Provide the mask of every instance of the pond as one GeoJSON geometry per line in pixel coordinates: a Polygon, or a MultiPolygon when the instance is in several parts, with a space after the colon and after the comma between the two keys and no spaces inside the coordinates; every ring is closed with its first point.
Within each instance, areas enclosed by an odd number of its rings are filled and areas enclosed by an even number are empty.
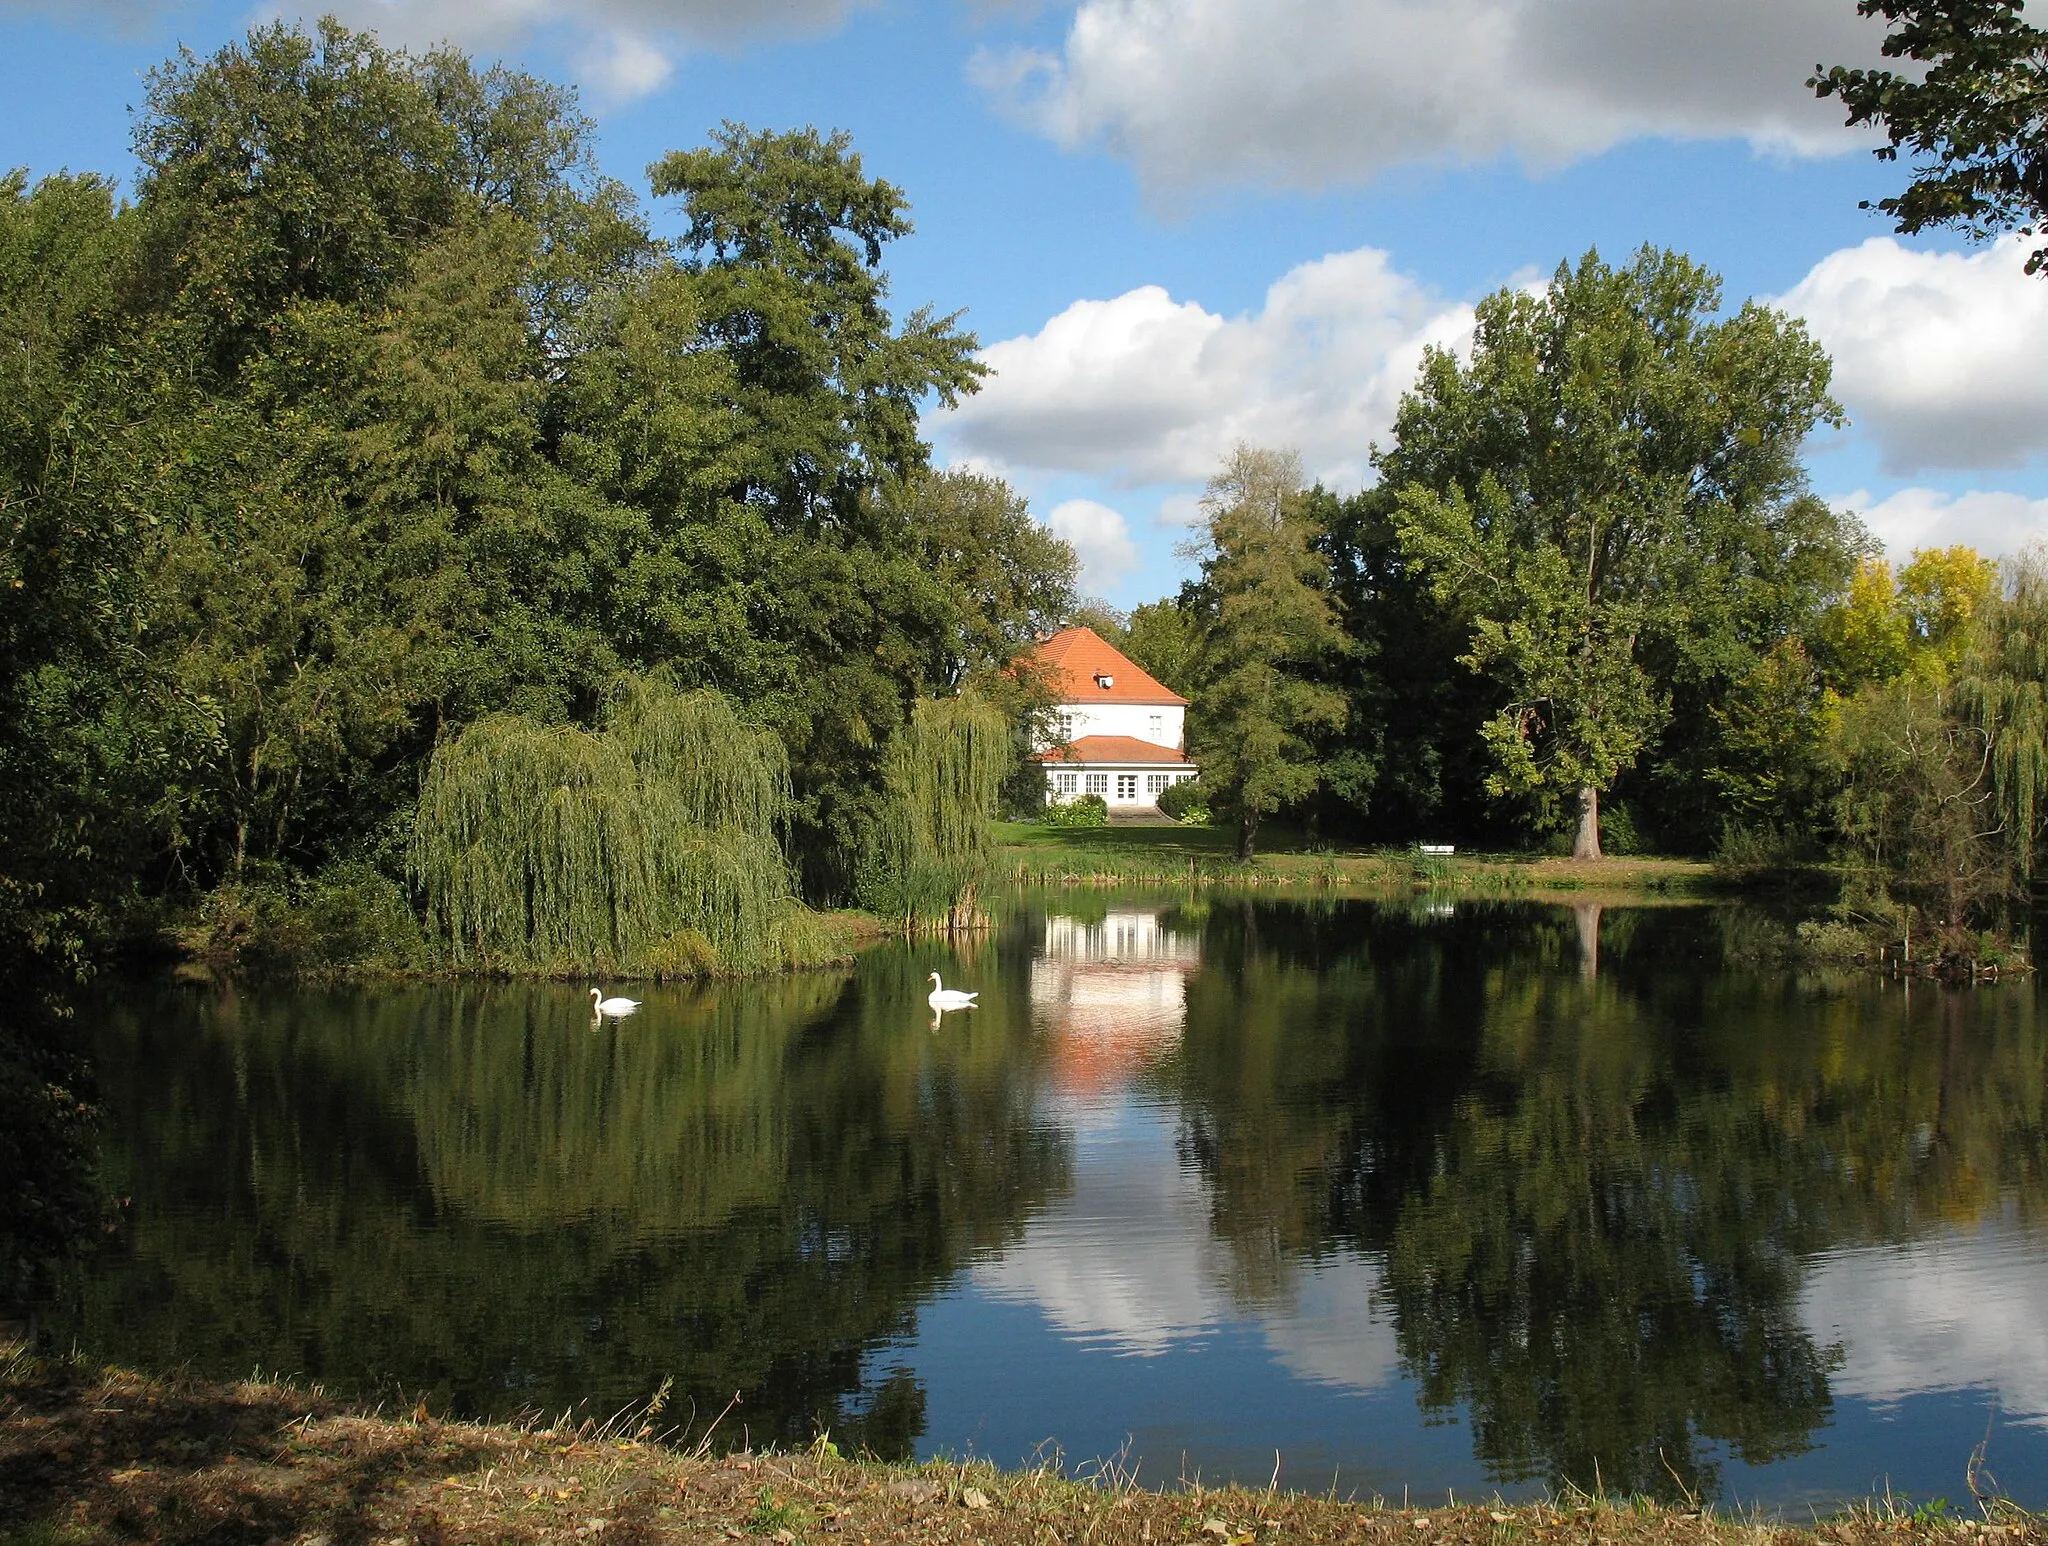
{"type": "Polygon", "coordinates": [[[675,1380],[664,1418],[736,1442],[835,1440],[890,1456],[973,1453],[1010,1465],[1044,1453],[1165,1484],[1195,1475],[1417,1500],[1575,1485],[1787,1506],[1894,1492],[1964,1501],[1973,1450],[2018,1501],[2048,1505],[2048,1041],[2030,981],[1969,990],[1743,967],[1739,910],[1131,897],[1019,902],[983,940],[877,948],[848,970],[712,987],[646,987],[638,1015],[594,1024],[585,987],[541,984],[113,989],[85,1011],[109,1108],[107,1178],[131,1203],[118,1245],[68,1290],[57,1334],[102,1357],[239,1377],[259,1368],[465,1415],[612,1411],[675,1380]],[[981,1000],[935,1025],[925,999],[931,969],[981,1000]]]}

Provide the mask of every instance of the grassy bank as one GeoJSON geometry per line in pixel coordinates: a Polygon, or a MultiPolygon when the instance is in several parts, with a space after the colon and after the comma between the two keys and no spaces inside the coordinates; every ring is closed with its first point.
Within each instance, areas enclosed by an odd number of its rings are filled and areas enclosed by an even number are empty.
{"type": "Polygon", "coordinates": [[[958,1462],[899,1467],[841,1457],[826,1443],[798,1453],[714,1453],[656,1443],[661,1417],[632,1412],[608,1424],[488,1426],[439,1421],[426,1414],[356,1414],[307,1392],[264,1382],[223,1386],[15,1356],[0,1364],[0,1543],[51,1546],[142,1540],[186,1546],[295,1541],[300,1546],[456,1546],[460,1543],[733,1541],[846,1543],[953,1542],[1000,1546],[1071,1542],[1094,1546],[1266,1546],[1267,1542],[1389,1543],[1436,1546],[1858,1546],[1869,1541],[2048,1543],[2048,1520],[1998,1504],[1967,1517],[1890,1500],[1800,1522],[1576,1495],[1541,1504],[1470,1503],[1423,1509],[1280,1491],[1183,1485],[1154,1492],[1109,1464],[1069,1477],[1049,1467],[1014,1471],[958,1462]]]}
{"type": "Polygon", "coordinates": [[[1234,833],[1217,827],[1118,826],[1063,830],[1025,823],[997,823],[995,877],[1003,883],[1028,886],[1221,885],[1257,888],[1336,888],[1386,892],[1423,888],[1458,895],[1589,893],[1588,899],[1704,894],[1716,881],[1716,867],[1703,861],[1636,856],[1581,861],[1563,857],[1505,854],[1424,855],[1412,849],[1311,849],[1300,831],[1275,823],[1262,830],[1260,853],[1247,865],[1234,858],[1234,833]]]}

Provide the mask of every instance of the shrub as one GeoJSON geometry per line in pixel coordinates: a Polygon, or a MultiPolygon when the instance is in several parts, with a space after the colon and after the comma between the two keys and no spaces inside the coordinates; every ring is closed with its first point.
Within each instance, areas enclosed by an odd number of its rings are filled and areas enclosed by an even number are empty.
{"type": "Polygon", "coordinates": [[[1041,825],[1063,829],[1101,828],[1108,824],[1108,810],[1106,802],[1099,794],[1085,794],[1065,803],[1049,803],[1040,818],[1041,825]]]}
{"type": "Polygon", "coordinates": [[[1189,779],[1171,785],[1159,796],[1158,805],[1163,814],[1191,825],[1207,825],[1211,816],[1206,792],[1198,779],[1189,779]]]}

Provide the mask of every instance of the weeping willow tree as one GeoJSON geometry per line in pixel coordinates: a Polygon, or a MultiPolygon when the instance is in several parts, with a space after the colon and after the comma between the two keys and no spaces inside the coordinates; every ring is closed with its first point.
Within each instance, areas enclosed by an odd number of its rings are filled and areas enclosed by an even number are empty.
{"type": "Polygon", "coordinates": [[[787,762],[775,736],[744,724],[717,692],[682,693],[659,678],[627,680],[614,693],[600,734],[504,714],[480,719],[435,751],[418,801],[410,852],[410,871],[426,898],[428,926],[455,964],[528,970],[697,974],[770,969],[820,959],[832,952],[827,929],[797,901],[775,828],[789,797],[787,762]]]}
{"type": "Polygon", "coordinates": [[[2048,812],[2048,550],[2037,546],[2007,562],[2002,598],[1982,616],[1972,652],[1958,686],[1958,697],[1987,739],[1992,777],[2006,832],[2010,835],[2018,874],[2024,879],[2033,875],[2040,833],[2048,812]]]}
{"type": "Polygon", "coordinates": [[[990,823],[1014,754],[1009,724],[998,710],[975,696],[964,694],[949,699],[916,701],[910,719],[892,738],[884,758],[883,811],[862,857],[860,893],[868,909],[910,924],[942,924],[950,930],[973,926],[978,920],[976,901],[992,848],[990,823]]]}

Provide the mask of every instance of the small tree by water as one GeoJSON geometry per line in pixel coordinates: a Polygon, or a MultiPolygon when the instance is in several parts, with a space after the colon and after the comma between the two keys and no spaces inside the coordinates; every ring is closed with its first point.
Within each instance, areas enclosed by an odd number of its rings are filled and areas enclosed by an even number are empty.
{"type": "Polygon", "coordinates": [[[825,952],[824,930],[796,898],[775,829],[788,800],[788,771],[781,745],[771,733],[746,725],[715,691],[680,693],[660,678],[635,678],[618,685],[601,732],[542,724],[520,715],[480,719],[435,751],[417,807],[409,857],[411,873],[426,896],[428,929],[455,964],[555,971],[641,971],[661,974],[759,970],[815,959],[825,952]]]}
{"type": "Polygon", "coordinates": [[[863,857],[860,891],[864,905],[885,916],[961,929],[976,922],[976,901],[992,848],[989,823],[1014,753],[1010,728],[999,711],[970,693],[945,700],[918,700],[909,721],[892,738],[884,761],[884,810],[863,857]]]}

